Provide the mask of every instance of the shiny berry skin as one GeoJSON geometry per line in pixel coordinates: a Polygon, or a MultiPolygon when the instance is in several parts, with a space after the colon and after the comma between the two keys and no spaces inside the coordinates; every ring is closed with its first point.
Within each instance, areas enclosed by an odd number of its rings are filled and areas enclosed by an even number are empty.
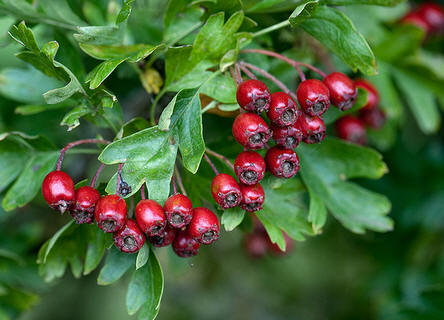
{"type": "Polygon", "coordinates": [[[181,194],[177,194],[170,197],[165,201],[164,206],[164,210],[169,224],[173,227],[178,229],[183,227],[187,225],[191,222],[193,210],[191,200],[186,196],[181,194]]]}
{"type": "Polygon", "coordinates": [[[166,226],[167,222],[166,216],[162,206],[153,200],[141,200],[136,206],[135,210],[135,214],[136,220],[138,224],[142,231],[150,237],[158,235],[162,235],[162,233],[166,226]]]}
{"type": "Polygon", "coordinates": [[[231,176],[227,174],[222,173],[215,176],[212,182],[211,190],[213,197],[220,207],[224,210],[230,208],[236,207],[241,202],[242,198],[240,189],[239,185],[235,179],[231,176]]]}
{"type": "Polygon", "coordinates": [[[308,144],[320,143],[325,137],[325,131],[326,129],[324,121],[319,117],[312,117],[308,115],[304,115],[300,117],[295,125],[295,127],[302,131],[303,137],[303,141],[308,144]]]}
{"type": "Polygon", "coordinates": [[[368,110],[373,108],[379,104],[379,95],[378,91],[371,83],[364,79],[359,79],[354,81],[355,86],[362,89],[366,90],[368,92],[368,96],[366,105],[359,110],[368,110]]]}
{"type": "Polygon", "coordinates": [[[241,183],[248,185],[253,185],[260,182],[264,178],[266,168],[266,164],[264,158],[258,153],[254,151],[244,151],[238,155],[234,163],[235,173],[241,183]]]}
{"type": "Polygon", "coordinates": [[[50,207],[63,213],[70,208],[75,198],[75,190],[74,183],[70,176],[66,173],[62,171],[53,171],[48,173],[44,179],[42,185],[42,193],[44,198],[50,207]]]}
{"type": "Polygon", "coordinates": [[[268,150],[265,158],[267,165],[267,169],[275,176],[281,178],[290,178],[295,175],[298,171],[300,166],[298,157],[295,151],[281,147],[275,146],[268,150]]]}
{"type": "Polygon", "coordinates": [[[373,129],[379,129],[384,125],[386,120],[386,116],[383,110],[382,111],[379,107],[375,107],[369,110],[359,110],[359,119],[366,125],[373,129]]]}
{"type": "Polygon", "coordinates": [[[94,220],[94,215],[95,207],[97,202],[101,197],[99,192],[95,188],[88,186],[82,186],[76,190],[75,195],[75,200],[70,211],[72,216],[78,224],[88,223],[92,223],[94,220]]]}
{"type": "Polygon", "coordinates": [[[125,200],[116,195],[108,195],[103,197],[97,202],[95,210],[95,218],[98,225],[100,229],[107,233],[115,232],[121,229],[125,225],[127,214],[127,206],[125,200]]]}
{"type": "Polygon", "coordinates": [[[206,208],[202,207],[198,207],[194,209],[193,218],[189,226],[189,232],[192,237],[196,239],[199,243],[204,244],[210,244],[218,239],[219,235],[220,226],[218,218],[213,212],[206,208]]]}
{"type": "Polygon", "coordinates": [[[253,113],[244,113],[237,116],[233,124],[232,131],[234,137],[238,143],[245,147],[249,149],[259,149],[263,148],[268,141],[271,136],[271,132],[268,126],[264,120],[260,116],[253,113]]]}
{"type": "Polygon", "coordinates": [[[127,253],[135,253],[141,249],[145,242],[145,236],[135,221],[131,219],[127,219],[124,227],[119,230],[113,234],[113,238],[115,246],[121,251],[127,253]]]}
{"type": "Polygon", "coordinates": [[[241,83],[238,88],[236,94],[237,101],[240,107],[247,111],[252,112],[261,113],[264,111],[268,111],[270,104],[270,92],[267,86],[261,81],[254,79],[250,79],[241,83]]]}
{"type": "Polygon", "coordinates": [[[264,257],[267,253],[269,249],[269,240],[267,235],[266,234],[258,233],[251,233],[253,234],[249,234],[245,235],[243,243],[244,249],[248,255],[252,258],[260,258],[264,257]]]}
{"type": "Polygon", "coordinates": [[[167,226],[163,231],[161,235],[154,236],[149,238],[149,240],[153,245],[155,247],[164,247],[170,245],[174,240],[176,235],[177,229],[174,228],[168,225],[167,226]]]}
{"type": "Polygon", "coordinates": [[[253,212],[261,210],[265,199],[265,193],[260,183],[255,185],[242,185],[240,186],[242,194],[242,201],[240,207],[244,210],[249,212],[253,212]]]}
{"type": "Polygon", "coordinates": [[[419,16],[417,12],[408,12],[401,20],[401,24],[406,24],[413,25],[421,29],[426,33],[429,33],[431,28],[427,22],[425,21],[423,17],[419,16]]]}
{"type": "Polygon", "coordinates": [[[319,116],[326,112],[330,105],[330,95],[329,90],[325,84],[321,81],[316,79],[309,79],[300,83],[296,93],[298,101],[304,112],[312,116],[319,116]]]}
{"type": "Polygon", "coordinates": [[[417,12],[418,16],[422,18],[426,22],[429,27],[430,31],[434,32],[438,32],[444,30],[444,11],[443,7],[436,3],[428,2],[422,4],[418,7],[417,12]]]}
{"type": "Polygon", "coordinates": [[[355,102],[358,94],[357,90],[352,80],[346,75],[342,73],[338,72],[333,72],[325,77],[323,81],[326,86],[329,90],[331,103],[335,106],[340,110],[343,111],[347,110],[351,108],[355,102]]]}
{"type": "Polygon", "coordinates": [[[282,146],[289,149],[293,149],[297,147],[301,141],[303,137],[302,131],[293,125],[286,127],[271,127],[273,134],[273,138],[277,145],[282,146]]]}
{"type": "Polygon", "coordinates": [[[276,92],[271,95],[270,107],[267,113],[268,117],[272,123],[276,126],[282,127],[291,125],[295,123],[300,112],[297,108],[297,105],[291,97],[287,94],[283,92],[276,92]]]}
{"type": "Polygon", "coordinates": [[[184,230],[180,230],[178,231],[172,244],[173,250],[176,254],[180,257],[186,258],[194,256],[198,254],[200,243],[191,236],[188,229],[184,230]]]}
{"type": "Polygon", "coordinates": [[[366,132],[365,128],[363,124],[359,119],[354,116],[346,115],[338,120],[336,123],[337,134],[341,139],[358,144],[365,145],[367,140],[366,137],[366,132]]]}

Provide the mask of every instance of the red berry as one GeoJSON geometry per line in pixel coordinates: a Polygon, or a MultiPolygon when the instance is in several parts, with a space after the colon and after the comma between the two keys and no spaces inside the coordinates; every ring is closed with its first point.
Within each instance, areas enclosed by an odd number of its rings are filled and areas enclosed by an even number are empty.
{"type": "Polygon", "coordinates": [[[75,195],[75,201],[73,205],[72,204],[71,214],[78,224],[88,223],[92,223],[94,219],[94,215],[95,207],[97,202],[100,198],[100,194],[95,188],[88,186],[82,186],[76,190],[75,195]]]}
{"type": "Polygon", "coordinates": [[[253,79],[250,79],[245,81],[240,84],[237,90],[236,96],[238,104],[244,109],[251,112],[261,113],[268,110],[270,105],[270,92],[266,85],[261,81],[253,79]]]}
{"type": "Polygon", "coordinates": [[[266,167],[265,161],[262,156],[258,153],[254,151],[244,151],[238,155],[234,163],[235,173],[241,183],[248,185],[252,185],[260,182],[263,178],[265,173],[266,167]]]}
{"type": "Polygon", "coordinates": [[[187,225],[191,222],[193,210],[191,200],[186,196],[181,194],[177,194],[170,197],[165,201],[164,206],[164,210],[168,221],[171,226],[175,228],[181,228],[187,225]]]}
{"type": "Polygon", "coordinates": [[[308,144],[320,143],[325,137],[325,131],[326,129],[324,121],[319,117],[312,117],[308,115],[304,115],[299,117],[295,127],[302,131],[303,137],[303,141],[308,144]]]}
{"type": "Polygon", "coordinates": [[[293,248],[293,241],[285,232],[283,233],[286,244],[286,251],[282,251],[276,243],[272,243],[270,239],[268,239],[269,248],[271,252],[277,255],[284,255],[289,253],[293,248]]]}
{"type": "Polygon", "coordinates": [[[267,143],[271,135],[270,129],[263,119],[258,115],[251,113],[244,113],[237,116],[233,124],[232,131],[234,137],[237,141],[239,143],[245,147],[251,149],[259,149],[264,147],[265,143],[267,143]]]}
{"type": "Polygon", "coordinates": [[[383,110],[382,110],[378,107],[376,107],[369,110],[359,110],[359,117],[362,122],[366,125],[374,129],[378,129],[382,127],[384,124],[386,120],[386,116],[383,110]]]}
{"type": "Polygon", "coordinates": [[[355,117],[350,115],[346,115],[338,120],[336,123],[336,127],[338,135],[341,139],[355,143],[363,145],[367,144],[366,143],[366,132],[365,128],[363,124],[360,120],[355,117]]]}
{"type": "Polygon", "coordinates": [[[95,210],[95,218],[99,228],[105,232],[110,233],[115,232],[121,229],[125,224],[126,219],[127,215],[127,206],[125,200],[116,195],[107,195],[98,200],[95,210]]]}
{"type": "Polygon", "coordinates": [[[298,101],[304,112],[312,116],[319,116],[326,112],[330,105],[330,95],[329,90],[325,84],[319,80],[315,79],[309,79],[300,83],[296,93],[298,101]]]}
{"type": "Polygon", "coordinates": [[[244,248],[248,255],[253,258],[260,258],[264,257],[267,253],[269,248],[269,241],[267,235],[259,233],[251,233],[253,234],[249,234],[245,235],[244,240],[244,248]]]}
{"type": "Polygon", "coordinates": [[[46,201],[50,207],[63,213],[71,206],[74,200],[75,196],[75,189],[73,181],[70,176],[66,173],[62,171],[52,171],[46,175],[42,184],[42,193],[46,201]]]}
{"type": "Polygon", "coordinates": [[[295,151],[276,146],[271,148],[267,151],[266,158],[267,168],[274,176],[282,178],[290,178],[298,172],[299,168],[299,159],[295,151]]]}
{"type": "Polygon", "coordinates": [[[289,149],[293,149],[297,147],[301,141],[303,137],[302,131],[297,128],[297,127],[293,125],[294,126],[282,127],[272,127],[273,137],[273,138],[277,145],[282,146],[289,149]]]}
{"type": "Polygon", "coordinates": [[[370,109],[371,109],[378,105],[379,103],[379,95],[378,91],[371,83],[364,79],[359,79],[354,81],[355,86],[358,88],[364,89],[368,92],[368,96],[366,105],[359,110],[370,109]]]}
{"type": "Polygon", "coordinates": [[[241,193],[239,185],[235,179],[231,176],[227,174],[221,173],[216,176],[212,181],[211,190],[213,197],[218,204],[223,210],[235,207],[239,204],[242,199],[241,193]]]}
{"type": "Polygon", "coordinates": [[[422,18],[426,22],[429,27],[430,31],[434,32],[438,32],[444,30],[444,11],[443,7],[436,3],[428,2],[422,4],[418,7],[417,12],[418,16],[422,18]]]}
{"type": "Polygon", "coordinates": [[[283,92],[276,92],[271,95],[271,99],[270,108],[267,113],[268,117],[273,124],[280,127],[289,126],[295,123],[300,112],[297,108],[297,106],[293,99],[287,94],[283,92]]]}
{"type": "Polygon", "coordinates": [[[189,226],[189,231],[191,236],[196,239],[199,243],[206,244],[210,244],[218,239],[219,235],[220,226],[219,221],[217,217],[213,212],[206,208],[202,207],[198,207],[194,209],[193,218],[189,226]]]}
{"type": "Polygon", "coordinates": [[[160,204],[153,200],[141,200],[136,206],[135,210],[135,214],[136,220],[142,231],[150,237],[158,235],[161,235],[166,226],[167,221],[164,210],[160,204]]]}
{"type": "Polygon", "coordinates": [[[334,72],[326,76],[323,81],[329,90],[330,96],[330,100],[333,105],[339,108],[342,112],[351,108],[355,102],[358,94],[355,86],[353,82],[349,77],[342,73],[338,72],[334,72]]]}
{"type": "Polygon", "coordinates": [[[419,16],[417,12],[409,12],[401,19],[401,23],[413,25],[423,30],[424,30],[425,33],[429,33],[431,28],[427,22],[422,18],[424,17],[419,16]]]}
{"type": "Polygon", "coordinates": [[[149,238],[149,240],[153,245],[155,247],[164,247],[170,245],[174,240],[176,235],[177,229],[174,228],[170,226],[167,226],[164,230],[161,235],[154,236],[149,238]]]}
{"type": "Polygon", "coordinates": [[[186,258],[191,257],[197,255],[198,251],[199,251],[200,243],[193,238],[190,234],[188,229],[184,230],[179,230],[176,235],[176,236],[172,245],[174,252],[180,257],[186,258]]]}
{"type": "Polygon", "coordinates": [[[255,185],[241,185],[242,199],[240,206],[244,211],[253,212],[261,210],[265,199],[265,193],[260,183],[255,185]]]}
{"type": "Polygon", "coordinates": [[[123,228],[114,233],[113,236],[114,243],[117,248],[123,252],[128,253],[133,253],[139,251],[145,243],[145,237],[143,233],[135,221],[131,219],[127,219],[125,224],[123,228]]]}

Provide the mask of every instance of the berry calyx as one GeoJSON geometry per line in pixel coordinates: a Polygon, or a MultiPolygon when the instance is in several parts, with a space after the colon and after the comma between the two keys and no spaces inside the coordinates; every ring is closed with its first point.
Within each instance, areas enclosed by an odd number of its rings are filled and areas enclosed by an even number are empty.
{"type": "Polygon", "coordinates": [[[386,120],[386,116],[383,110],[382,110],[378,107],[374,107],[374,108],[367,110],[359,110],[359,119],[366,125],[373,129],[379,129],[384,125],[386,120]]]}
{"type": "Polygon", "coordinates": [[[88,223],[92,223],[94,219],[94,215],[95,207],[97,202],[100,198],[100,194],[95,188],[88,186],[82,186],[76,190],[75,195],[75,200],[72,206],[71,214],[78,224],[88,223]]]}
{"type": "Polygon", "coordinates": [[[271,95],[270,107],[267,113],[268,117],[272,123],[276,126],[282,127],[291,125],[295,123],[300,112],[297,108],[297,105],[289,95],[283,92],[276,92],[271,95]]]}
{"type": "Polygon", "coordinates": [[[325,137],[325,131],[326,129],[324,121],[318,116],[312,117],[308,115],[304,115],[299,117],[295,127],[302,131],[303,137],[303,141],[308,144],[320,143],[325,137]]]}
{"type": "Polygon", "coordinates": [[[249,149],[260,149],[264,147],[265,143],[267,143],[271,135],[270,129],[266,123],[259,115],[252,113],[244,113],[237,116],[233,124],[232,131],[234,137],[238,143],[245,147],[249,149]]]}
{"type": "Polygon", "coordinates": [[[62,171],[53,171],[48,173],[44,179],[42,185],[42,193],[44,198],[50,207],[63,213],[70,208],[74,200],[75,196],[75,190],[74,183],[70,176],[66,173],[62,171]]]}
{"type": "Polygon", "coordinates": [[[325,84],[321,81],[316,79],[309,79],[300,83],[296,93],[298,101],[304,112],[312,116],[319,116],[326,112],[330,105],[330,95],[329,90],[325,84]]]}
{"type": "Polygon", "coordinates": [[[336,127],[338,136],[342,139],[351,142],[363,145],[366,144],[367,139],[366,138],[366,132],[365,128],[363,124],[359,119],[355,117],[350,115],[346,115],[338,120],[336,123],[336,127]]]}
{"type": "Polygon", "coordinates": [[[326,76],[323,81],[329,91],[330,95],[330,100],[332,104],[342,111],[348,110],[352,107],[356,100],[358,93],[355,86],[353,82],[349,77],[342,73],[338,72],[334,72],[326,76]]]}
{"type": "Polygon", "coordinates": [[[178,231],[174,240],[172,244],[173,250],[179,257],[185,258],[194,256],[198,254],[200,243],[193,238],[190,234],[188,229],[183,230],[178,231]]]}
{"type": "Polygon", "coordinates": [[[265,193],[260,183],[255,185],[242,185],[240,186],[242,194],[242,201],[240,207],[244,210],[249,212],[253,212],[261,210],[265,199],[265,193]]]}
{"type": "Polygon", "coordinates": [[[167,225],[167,226],[161,234],[156,236],[150,237],[149,240],[153,245],[155,247],[164,247],[169,245],[174,241],[176,234],[177,230],[171,226],[167,225]]]}
{"type": "Polygon", "coordinates": [[[270,92],[268,88],[262,81],[254,79],[250,79],[241,83],[238,88],[236,94],[237,101],[240,107],[247,111],[261,113],[268,110],[270,105],[270,92]]]}
{"type": "Polygon", "coordinates": [[[136,206],[135,210],[135,214],[136,220],[138,224],[142,231],[150,237],[161,235],[166,226],[167,221],[165,213],[161,205],[153,200],[141,200],[136,206]]]}
{"type": "Polygon", "coordinates": [[[418,7],[417,12],[418,16],[422,18],[426,22],[428,26],[430,31],[434,32],[438,32],[444,30],[444,9],[438,3],[427,2],[422,4],[418,7]]]}
{"type": "Polygon", "coordinates": [[[277,145],[282,146],[289,149],[293,149],[297,147],[301,141],[303,137],[302,131],[295,126],[293,125],[294,126],[282,127],[272,127],[273,137],[273,138],[277,145]]]}
{"type": "Polygon", "coordinates": [[[240,203],[242,199],[241,192],[239,185],[235,179],[231,176],[227,174],[222,173],[215,176],[212,182],[211,190],[213,197],[220,207],[224,210],[230,208],[236,207],[240,203]]]}
{"type": "Polygon", "coordinates": [[[123,252],[128,253],[135,253],[141,249],[145,242],[145,236],[135,221],[131,219],[128,219],[123,227],[119,230],[113,234],[114,243],[117,248],[123,252]]]}
{"type": "Polygon", "coordinates": [[[244,151],[238,155],[234,163],[235,173],[241,183],[248,185],[253,185],[260,182],[264,178],[266,168],[266,164],[264,158],[258,153],[254,151],[244,151]]]}
{"type": "Polygon", "coordinates": [[[107,195],[98,200],[95,210],[95,218],[98,225],[100,229],[107,233],[115,232],[121,229],[125,225],[127,214],[127,206],[125,200],[116,195],[107,195]]]}
{"type": "Polygon", "coordinates": [[[177,194],[170,197],[165,201],[164,206],[164,210],[169,224],[173,227],[178,229],[183,227],[187,225],[191,222],[193,210],[191,200],[186,196],[181,194],[177,194]]]}
{"type": "Polygon", "coordinates": [[[267,152],[265,160],[266,160],[268,170],[276,177],[285,178],[290,178],[298,172],[300,164],[299,163],[299,159],[295,151],[277,146],[270,148],[267,152]]]}
{"type": "Polygon", "coordinates": [[[193,218],[189,226],[189,231],[191,236],[196,239],[199,243],[206,244],[210,244],[218,239],[219,235],[220,226],[219,221],[217,217],[213,212],[206,208],[202,207],[198,207],[194,209],[193,218]]]}
{"type": "Polygon", "coordinates": [[[378,91],[371,83],[364,79],[358,79],[354,81],[355,86],[362,89],[366,90],[368,93],[367,103],[359,110],[367,110],[373,108],[379,104],[379,95],[378,91]]]}

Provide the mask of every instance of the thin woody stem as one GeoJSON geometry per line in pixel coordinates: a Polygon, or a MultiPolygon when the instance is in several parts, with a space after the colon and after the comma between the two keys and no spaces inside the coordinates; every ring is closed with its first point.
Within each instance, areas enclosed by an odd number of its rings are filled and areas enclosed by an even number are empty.
{"type": "Polygon", "coordinates": [[[234,171],[234,166],[230,160],[226,157],[221,154],[218,153],[207,148],[206,149],[206,153],[219,159],[225,163],[234,171]]]}
{"type": "Polygon", "coordinates": [[[142,184],[141,189],[140,187],[141,195],[141,199],[144,200],[145,200],[145,184],[142,184]]]}
{"type": "Polygon", "coordinates": [[[105,165],[102,163],[99,167],[94,176],[91,182],[91,185],[90,186],[94,188],[96,184],[96,182],[99,176],[105,165]]]}
{"type": "Polygon", "coordinates": [[[121,180],[121,176],[123,165],[123,163],[120,163],[119,166],[117,175],[117,179],[116,194],[119,195],[120,195],[120,188],[121,180]]]}
{"type": "Polygon", "coordinates": [[[185,188],[183,184],[182,178],[178,169],[176,165],[174,169],[175,171],[175,176],[177,180],[177,182],[182,193],[182,194],[186,196],[187,194],[185,188]]]}
{"type": "Polygon", "coordinates": [[[240,78],[239,78],[237,73],[236,73],[234,68],[232,66],[230,69],[230,72],[236,84],[236,87],[237,85],[238,87],[241,82],[240,78]]]}
{"type": "Polygon", "coordinates": [[[177,175],[174,173],[173,173],[172,177],[171,181],[172,179],[173,191],[174,195],[177,194],[177,189],[176,180],[175,176],[177,175]]]}
{"type": "Polygon", "coordinates": [[[68,144],[61,150],[59,158],[57,162],[56,169],[58,171],[60,171],[63,159],[65,155],[66,151],[73,147],[83,144],[89,143],[102,144],[109,144],[110,142],[106,140],[98,139],[82,139],[84,140],[80,140],[72,142],[68,144]]]}
{"type": "Polygon", "coordinates": [[[244,72],[249,78],[253,79],[257,79],[256,77],[249,69],[242,65],[239,65],[239,66],[243,73],[244,72]]]}
{"type": "Polygon", "coordinates": [[[209,157],[205,154],[203,156],[204,158],[208,163],[212,169],[215,174],[216,175],[220,174],[219,173],[217,169],[209,157]]]}

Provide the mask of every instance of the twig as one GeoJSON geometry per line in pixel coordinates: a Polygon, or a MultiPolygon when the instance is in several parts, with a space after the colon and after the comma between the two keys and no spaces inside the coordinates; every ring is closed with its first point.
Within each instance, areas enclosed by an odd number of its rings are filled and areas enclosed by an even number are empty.
{"type": "Polygon", "coordinates": [[[220,174],[219,173],[217,169],[209,157],[205,154],[203,156],[204,158],[208,163],[212,169],[215,174],[216,175],[220,174]]]}
{"type": "Polygon", "coordinates": [[[80,140],[72,142],[68,144],[61,150],[59,158],[57,162],[56,169],[58,171],[60,171],[63,159],[65,155],[66,151],[73,147],[83,144],[89,143],[104,144],[109,144],[110,142],[106,140],[98,139],[82,139],[84,140],[80,140]]]}
{"type": "Polygon", "coordinates": [[[256,77],[249,69],[242,65],[239,65],[239,66],[243,73],[244,72],[249,78],[253,79],[257,79],[256,77]]]}
{"type": "Polygon", "coordinates": [[[123,163],[120,163],[119,166],[117,175],[117,179],[116,194],[119,195],[120,195],[120,190],[121,178],[122,180],[121,176],[123,165],[123,163]]]}
{"type": "Polygon", "coordinates": [[[183,184],[183,181],[179,171],[176,165],[174,169],[175,171],[175,176],[177,180],[177,182],[182,193],[182,194],[186,196],[187,194],[185,188],[183,184]]]}
{"type": "Polygon", "coordinates": [[[221,154],[218,153],[207,148],[206,149],[206,153],[219,159],[224,162],[234,171],[234,166],[230,160],[226,157],[221,154]]]}
{"type": "Polygon", "coordinates": [[[91,182],[91,187],[93,187],[94,189],[97,180],[99,176],[105,165],[102,163],[99,167],[94,176],[91,182]]]}
{"type": "Polygon", "coordinates": [[[143,183],[140,190],[141,192],[141,199],[144,200],[145,200],[145,184],[143,183]]]}

